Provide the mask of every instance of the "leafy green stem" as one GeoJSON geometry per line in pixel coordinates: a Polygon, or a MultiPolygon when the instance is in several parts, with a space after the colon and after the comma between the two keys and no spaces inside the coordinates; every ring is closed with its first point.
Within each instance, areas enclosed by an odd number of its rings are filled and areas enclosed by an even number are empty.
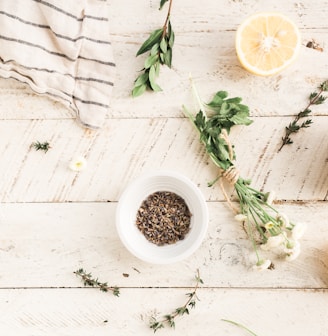
{"type": "MultiPolygon", "coordinates": [[[[258,270],[275,268],[270,259],[262,259],[259,252],[257,245],[261,245],[261,249],[266,251],[280,246],[286,254],[286,260],[294,260],[300,252],[299,243],[290,233],[297,226],[290,221],[287,216],[278,212],[271,204],[274,193],[270,193],[257,190],[250,186],[251,180],[242,178],[234,163],[235,159],[235,152],[228,136],[232,127],[239,125],[249,125],[253,122],[249,118],[249,108],[245,105],[241,104],[242,99],[238,97],[232,98],[228,98],[228,93],[224,91],[218,91],[209,103],[205,104],[201,104],[198,94],[195,91],[195,97],[198,103],[198,113],[192,114],[184,105],[183,107],[185,114],[197,130],[199,134],[200,141],[204,146],[207,153],[213,162],[220,170],[219,177],[208,185],[212,186],[218,181],[228,204],[236,214],[235,218],[239,221],[246,223],[245,229],[254,249],[257,259],[256,265],[253,267],[258,270]],[[226,179],[233,188],[238,197],[239,205],[237,210],[233,205],[220,178],[226,179]],[[294,251],[289,247],[295,246],[294,251]]],[[[317,98],[319,102],[324,98],[317,98]]],[[[295,234],[295,237],[300,237],[301,235],[295,234]]]]}
{"type": "Polygon", "coordinates": [[[37,151],[40,150],[45,152],[45,153],[51,148],[49,142],[44,142],[42,143],[38,141],[34,142],[30,145],[37,151]]]}
{"type": "Polygon", "coordinates": [[[95,279],[93,278],[91,273],[87,273],[84,269],[81,268],[74,272],[73,273],[81,278],[84,284],[84,286],[89,286],[99,288],[101,292],[102,291],[105,292],[112,291],[113,295],[115,296],[119,296],[120,292],[118,287],[112,287],[108,286],[107,282],[101,283],[97,278],[95,279]]]}
{"type": "Polygon", "coordinates": [[[293,142],[291,138],[291,134],[296,133],[303,128],[308,128],[312,124],[312,120],[308,119],[300,124],[299,123],[300,119],[305,118],[309,116],[311,112],[310,107],[313,105],[319,105],[325,102],[328,97],[323,96],[322,93],[328,91],[328,80],[321,83],[316,92],[312,92],[309,96],[308,101],[309,99],[307,106],[300,112],[296,115],[294,119],[289,125],[285,127],[285,134],[282,140],[281,145],[277,152],[280,152],[282,148],[286,145],[292,144],[293,142]]]}
{"type": "Polygon", "coordinates": [[[149,51],[149,54],[144,63],[143,73],[136,78],[132,92],[132,96],[135,97],[142,95],[147,89],[154,91],[162,91],[161,87],[156,82],[156,80],[159,75],[161,65],[165,65],[171,68],[172,62],[172,55],[175,37],[172,27],[170,19],[173,0],[165,0],[161,0],[160,5],[160,10],[167,1],[170,1],[166,18],[162,28],[154,30],[147,39],[141,46],[136,55],[136,57],[149,51]]]}
{"type": "Polygon", "coordinates": [[[200,284],[203,284],[203,280],[200,277],[199,271],[197,268],[197,273],[195,277],[196,283],[196,284],[193,291],[189,293],[187,293],[188,299],[184,305],[175,309],[171,314],[164,315],[162,319],[161,320],[157,320],[154,316],[151,317],[149,327],[154,330],[154,333],[158,330],[165,327],[165,325],[167,325],[173,328],[175,327],[175,319],[177,316],[181,316],[185,314],[189,314],[189,308],[195,308],[197,296],[196,293],[198,289],[200,284]]]}

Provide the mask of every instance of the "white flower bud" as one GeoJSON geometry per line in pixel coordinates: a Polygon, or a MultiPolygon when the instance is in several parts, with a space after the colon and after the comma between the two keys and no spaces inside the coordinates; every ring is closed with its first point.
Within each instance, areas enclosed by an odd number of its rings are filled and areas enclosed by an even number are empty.
{"type": "Polygon", "coordinates": [[[272,205],[276,197],[276,195],[274,191],[270,191],[267,196],[266,201],[267,204],[272,205]]]}
{"type": "Polygon", "coordinates": [[[301,251],[300,247],[296,248],[293,248],[291,251],[286,254],[285,260],[288,261],[292,261],[296,259],[299,255],[301,251]]]}
{"type": "Polygon", "coordinates": [[[270,221],[268,222],[263,226],[268,230],[273,229],[275,226],[273,222],[272,221],[270,221]]]}
{"type": "Polygon", "coordinates": [[[87,163],[86,159],[81,156],[75,158],[70,162],[69,167],[70,169],[74,171],[81,171],[85,169],[87,165],[87,163]]]}
{"type": "Polygon", "coordinates": [[[296,240],[301,238],[304,234],[306,230],[307,226],[305,223],[297,223],[293,228],[291,234],[292,238],[296,240]]]}
{"type": "Polygon", "coordinates": [[[253,266],[253,269],[258,271],[265,270],[271,267],[272,263],[271,260],[267,259],[265,260],[261,259],[263,260],[258,261],[256,265],[253,266]]]}
{"type": "Polygon", "coordinates": [[[281,224],[281,227],[285,228],[289,227],[290,221],[289,223],[289,218],[283,213],[279,213],[276,217],[277,221],[281,224]]]}
{"type": "Polygon", "coordinates": [[[299,241],[291,239],[288,239],[285,247],[285,252],[288,253],[298,249],[300,249],[300,245],[299,241]]]}
{"type": "Polygon", "coordinates": [[[263,250],[270,250],[278,246],[282,245],[285,241],[286,238],[284,234],[280,234],[275,236],[270,236],[265,244],[260,245],[263,250]]]}
{"type": "Polygon", "coordinates": [[[247,220],[247,216],[243,214],[238,214],[234,217],[237,221],[242,222],[243,222],[247,220]]]}

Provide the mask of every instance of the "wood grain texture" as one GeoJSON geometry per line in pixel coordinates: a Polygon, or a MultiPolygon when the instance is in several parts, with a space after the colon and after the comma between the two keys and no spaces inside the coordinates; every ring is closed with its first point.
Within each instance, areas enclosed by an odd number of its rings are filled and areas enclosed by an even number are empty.
{"type": "MultiPolygon", "coordinates": [[[[2,291],[0,305],[1,312],[0,323],[2,330],[7,336],[80,335],[94,335],[98,336],[113,335],[152,335],[153,333],[148,327],[148,322],[151,315],[156,313],[159,317],[170,312],[185,302],[187,293],[194,284],[188,278],[185,282],[187,287],[182,289],[165,288],[147,289],[125,289],[119,298],[113,297],[94,289],[50,289],[10,290],[2,291]]],[[[204,326],[206,326],[206,334],[210,336],[223,335],[234,336],[248,334],[244,331],[221,320],[228,319],[241,323],[260,335],[272,336],[280,334],[325,336],[328,330],[327,311],[328,295],[327,291],[301,291],[269,290],[213,289],[205,290],[201,288],[198,292],[199,300],[190,314],[181,318],[177,317],[175,330],[165,328],[157,332],[163,335],[184,335],[199,336],[204,334],[204,326]]]]}
{"type": "Polygon", "coordinates": [[[304,221],[309,227],[302,242],[302,254],[298,259],[290,263],[283,260],[279,250],[270,255],[262,254],[271,258],[277,268],[273,271],[263,272],[255,272],[251,269],[256,260],[251,244],[239,222],[235,221],[231,210],[225,202],[209,202],[210,223],[207,235],[199,250],[186,260],[175,264],[163,266],[145,263],[132,256],[124,247],[118,237],[115,226],[115,203],[3,204],[1,211],[0,265],[4,268],[0,275],[0,287],[77,287],[82,283],[72,273],[81,267],[92,273],[104,282],[121,287],[184,287],[186,277],[192,277],[199,268],[207,287],[276,288],[328,288],[328,232],[327,227],[328,205],[324,202],[316,204],[311,203],[299,205],[278,205],[281,212],[288,214],[295,222],[304,221]],[[123,274],[130,274],[126,278],[123,274]]]}
{"type": "MultiPolygon", "coordinates": [[[[221,192],[218,187],[208,188],[207,183],[215,179],[219,171],[209,159],[199,141],[199,136],[189,121],[183,118],[158,118],[154,119],[116,119],[108,121],[101,131],[88,131],[76,126],[72,120],[38,120],[0,121],[1,140],[0,147],[1,158],[0,167],[2,174],[0,197],[3,202],[117,201],[124,188],[135,178],[141,174],[162,169],[170,169],[183,173],[193,180],[201,189],[208,201],[223,200],[221,192]],[[75,173],[68,169],[69,162],[77,155],[85,156],[89,164],[85,172],[75,173]],[[52,148],[46,153],[32,149],[31,144],[36,141],[48,141],[52,148]]],[[[295,200],[327,200],[328,182],[328,122],[326,117],[315,117],[315,125],[295,136],[295,144],[277,152],[286,122],[285,118],[271,118],[257,117],[251,126],[236,128],[231,135],[231,141],[236,145],[237,163],[243,177],[252,178],[254,187],[270,191],[275,189],[278,199],[295,200]]]]}
{"type": "Polygon", "coordinates": [[[308,96],[322,81],[327,80],[328,67],[327,0],[315,4],[309,0],[294,1],[190,0],[174,1],[171,20],[176,36],[172,69],[162,68],[158,82],[164,90],[155,94],[148,92],[136,99],[131,98],[133,83],[143,66],[145,56],[135,57],[137,51],[150,32],[163,24],[167,10],[158,11],[159,0],[129,1],[111,0],[109,4],[112,42],[117,66],[117,75],[104,128],[97,131],[85,130],[76,123],[74,114],[58,102],[33,93],[26,85],[10,79],[0,79],[0,312],[0,333],[7,336],[138,335],[154,334],[146,325],[151,314],[168,314],[186,301],[185,293],[194,285],[193,278],[198,268],[205,283],[199,291],[199,301],[190,315],[178,319],[175,331],[168,329],[160,330],[157,334],[199,336],[245,336],[246,332],[220,320],[228,319],[244,324],[260,336],[282,335],[328,336],[328,103],[313,107],[312,113],[314,124],[294,137],[295,144],[277,152],[284,129],[298,112],[306,106],[308,96]],[[206,184],[215,178],[218,172],[199,143],[198,135],[182,112],[182,104],[195,108],[189,81],[191,75],[205,103],[217,90],[227,90],[231,96],[240,96],[249,107],[254,123],[248,127],[236,127],[231,134],[237,157],[236,164],[243,177],[251,178],[253,187],[277,193],[278,209],[296,221],[305,222],[309,227],[301,242],[302,252],[298,259],[290,263],[283,261],[280,252],[270,255],[276,269],[265,272],[253,272],[255,258],[251,245],[240,223],[236,222],[218,186],[209,189],[206,184]],[[168,168],[184,174],[197,184],[206,199],[210,215],[209,229],[205,239],[193,256],[179,263],[163,266],[148,264],[137,259],[128,252],[120,241],[115,228],[115,213],[119,197],[127,185],[142,174],[168,168]],[[261,11],[279,11],[290,17],[300,28],[302,44],[299,56],[294,64],[278,75],[266,78],[252,76],[239,65],[234,48],[235,32],[241,21],[249,15],[261,11]],[[85,288],[73,272],[81,267],[97,277],[121,288],[121,296],[117,298],[96,289],[85,288]],[[75,155],[83,155],[88,163],[86,170],[76,174],[67,167],[75,155]],[[52,147],[47,153],[37,152],[30,145],[36,141],[49,141],[52,147]],[[320,51],[305,47],[313,39],[324,49],[320,51]]]}

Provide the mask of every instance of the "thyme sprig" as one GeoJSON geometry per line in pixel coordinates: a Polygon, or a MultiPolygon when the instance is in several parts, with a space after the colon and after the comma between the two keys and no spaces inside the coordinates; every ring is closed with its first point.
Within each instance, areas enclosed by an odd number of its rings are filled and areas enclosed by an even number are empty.
{"type": "Polygon", "coordinates": [[[322,104],[326,101],[327,97],[321,94],[328,91],[328,80],[327,80],[320,84],[316,91],[311,93],[308,98],[308,103],[306,107],[296,115],[293,121],[289,125],[285,127],[285,135],[282,139],[282,143],[278,151],[279,152],[285,146],[293,143],[291,136],[293,133],[297,133],[300,129],[304,128],[308,128],[313,123],[309,116],[311,112],[310,107],[313,105],[318,105],[322,104]],[[306,120],[300,123],[299,121],[304,118],[308,118],[306,120]]]}
{"type": "Polygon", "coordinates": [[[289,261],[294,260],[300,254],[300,245],[299,241],[305,230],[305,224],[299,223],[292,223],[286,215],[279,212],[272,205],[272,193],[265,192],[254,189],[251,185],[251,179],[246,179],[241,177],[234,163],[235,157],[235,153],[228,135],[232,127],[236,125],[248,125],[253,122],[249,119],[249,108],[245,105],[241,104],[242,99],[238,97],[229,99],[226,91],[220,91],[216,93],[210,103],[206,104],[202,103],[197,92],[193,86],[194,93],[200,109],[198,113],[194,115],[184,106],[185,113],[199,133],[200,141],[205,147],[206,151],[215,165],[219,168],[219,173],[217,178],[208,185],[211,186],[218,182],[227,201],[230,206],[236,214],[235,219],[239,221],[243,222],[245,230],[252,243],[257,260],[256,264],[254,268],[259,270],[264,269],[274,269],[273,265],[270,259],[262,259],[258,248],[259,244],[262,250],[268,251],[280,247],[285,254],[285,259],[289,261]],[[226,179],[234,189],[239,202],[239,207],[235,207],[227,193],[221,179],[226,179]]]}
{"type": "Polygon", "coordinates": [[[40,150],[45,152],[45,153],[51,148],[49,142],[45,142],[41,143],[40,141],[35,141],[37,142],[33,142],[31,145],[36,151],[40,150]]]}
{"type": "Polygon", "coordinates": [[[115,286],[113,287],[108,286],[107,282],[101,283],[103,282],[98,281],[98,278],[93,278],[91,273],[87,273],[83,268],[81,268],[74,272],[73,273],[81,278],[83,282],[84,286],[89,286],[99,288],[101,292],[102,291],[105,292],[112,291],[113,295],[118,297],[120,295],[120,291],[118,287],[115,286]]]}
{"type": "Polygon", "coordinates": [[[152,330],[153,328],[154,333],[158,330],[165,327],[165,325],[170,326],[168,327],[174,328],[175,326],[175,319],[177,316],[181,316],[187,314],[189,315],[189,309],[195,308],[196,303],[196,299],[199,300],[196,294],[200,284],[203,284],[203,280],[200,278],[200,274],[198,269],[195,277],[196,283],[196,284],[193,291],[185,294],[188,296],[188,299],[184,305],[175,309],[171,314],[164,315],[162,319],[158,320],[156,317],[152,316],[150,320],[149,326],[152,330]]]}
{"type": "Polygon", "coordinates": [[[162,91],[161,87],[156,82],[157,77],[159,76],[160,66],[165,65],[171,68],[172,62],[172,52],[175,38],[170,19],[172,4],[173,0],[160,0],[160,9],[162,9],[165,3],[169,1],[168,12],[163,26],[159,29],[154,30],[140,48],[137,53],[136,57],[149,51],[150,52],[144,63],[143,73],[136,78],[132,92],[132,96],[135,97],[142,95],[147,89],[154,91],[162,91]]]}

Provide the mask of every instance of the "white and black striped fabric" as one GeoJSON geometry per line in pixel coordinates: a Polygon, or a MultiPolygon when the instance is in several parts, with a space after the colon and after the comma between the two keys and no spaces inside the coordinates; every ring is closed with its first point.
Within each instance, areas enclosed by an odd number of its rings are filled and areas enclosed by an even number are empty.
{"type": "Polygon", "coordinates": [[[108,8],[106,1],[102,0],[0,0],[0,76],[6,78],[13,78],[29,84],[34,91],[40,94],[46,94],[62,102],[77,113],[78,118],[84,126],[95,128],[101,127],[108,111],[115,73],[115,67],[109,31],[108,8]]]}

